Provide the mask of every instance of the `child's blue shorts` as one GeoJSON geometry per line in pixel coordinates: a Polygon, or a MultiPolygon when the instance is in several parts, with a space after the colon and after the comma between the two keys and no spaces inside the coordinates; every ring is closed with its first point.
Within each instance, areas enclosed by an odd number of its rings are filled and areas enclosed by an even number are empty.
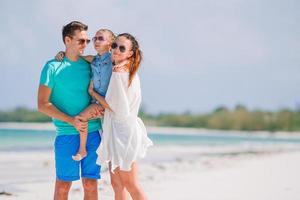
{"type": "Polygon", "coordinates": [[[80,179],[80,173],[82,178],[96,179],[100,179],[100,174],[101,166],[96,163],[98,156],[96,152],[100,144],[101,140],[100,135],[98,131],[88,133],[87,144],[86,142],[87,153],[86,157],[80,161],[75,161],[72,159],[72,155],[75,155],[78,151],[80,143],[79,134],[73,135],[65,135],[57,136],[55,140],[54,148],[55,152],[55,157],[56,177],[58,180],[67,181],[74,181],[80,179]]]}

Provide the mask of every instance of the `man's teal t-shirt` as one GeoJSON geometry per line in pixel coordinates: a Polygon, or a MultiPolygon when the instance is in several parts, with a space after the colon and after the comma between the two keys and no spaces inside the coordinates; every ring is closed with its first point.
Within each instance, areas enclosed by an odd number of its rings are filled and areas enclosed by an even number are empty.
{"type": "MultiPolygon", "coordinates": [[[[91,72],[90,65],[84,59],[80,58],[75,62],[72,61],[66,58],[61,61],[51,60],[47,62],[42,71],[40,79],[40,84],[49,87],[51,90],[50,102],[58,109],[62,112],[70,116],[76,116],[86,108],[90,103],[91,98],[88,92],[88,87],[90,82],[91,76],[91,72]]],[[[68,135],[79,134],[77,130],[71,125],[58,119],[52,118],[53,122],[56,127],[57,133],[59,135],[68,135]]],[[[99,130],[101,128],[101,124],[99,119],[94,120],[88,120],[88,132],[99,130]]]]}

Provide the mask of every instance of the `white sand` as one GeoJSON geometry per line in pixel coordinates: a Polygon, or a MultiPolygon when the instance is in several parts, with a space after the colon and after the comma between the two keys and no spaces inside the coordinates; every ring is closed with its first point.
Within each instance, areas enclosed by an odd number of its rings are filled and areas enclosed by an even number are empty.
{"type": "MultiPolygon", "coordinates": [[[[300,185],[298,181],[300,177],[300,146],[296,144],[252,144],[243,143],[242,145],[228,146],[192,146],[158,145],[149,149],[148,157],[140,162],[140,180],[150,200],[275,200],[300,200],[300,185]]],[[[55,179],[53,155],[52,151],[10,152],[0,152],[0,199],[37,200],[43,200],[52,199],[55,179]],[[3,191],[7,195],[1,194],[3,191]]],[[[221,131],[215,130],[175,128],[148,127],[148,132],[168,134],[197,134],[208,133],[213,134],[221,131]]],[[[0,123],[0,128],[16,129],[55,130],[51,123],[0,123]]],[[[109,200],[114,199],[107,170],[103,166],[102,178],[99,182],[99,195],[101,200],[109,200]]],[[[83,194],[80,181],[75,181],[72,187],[69,199],[82,199],[83,194]]],[[[299,133],[287,134],[279,133],[274,136],[299,137],[299,133]]],[[[268,132],[260,132],[262,137],[275,135],[268,132]]],[[[231,130],[228,134],[233,134],[231,130]]]]}
{"type": "MultiPolygon", "coordinates": [[[[140,179],[143,186],[148,195],[150,200],[226,200],[300,200],[300,185],[298,182],[300,179],[300,151],[282,151],[286,148],[276,148],[272,147],[251,149],[243,147],[236,148],[213,148],[209,147],[205,148],[176,146],[164,146],[151,148],[147,159],[141,161],[140,168],[140,179]],[[221,156],[207,156],[212,152],[225,154],[221,156]]],[[[12,196],[0,195],[0,199],[41,200],[52,199],[52,195],[54,186],[54,178],[53,153],[49,151],[42,152],[0,152],[0,192],[4,191],[12,194],[12,196]]],[[[105,169],[102,173],[103,179],[99,181],[99,193],[102,200],[106,200],[113,199],[113,193],[110,186],[108,173],[105,169]]],[[[82,199],[82,189],[79,181],[74,183],[70,193],[70,199],[82,199]]]]}
{"type": "Polygon", "coordinates": [[[286,153],[271,155],[265,155],[242,159],[243,160],[224,160],[217,164],[223,165],[211,170],[201,170],[201,166],[197,166],[188,168],[183,172],[177,172],[175,176],[166,177],[163,182],[152,184],[152,190],[160,192],[150,194],[151,199],[159,199],[188,200],[198,199],[213,200],[265,200],[269,199],[274,200],[300,200],[300,183],[299,185],[300,175],[299,171],[300,163],[300,152],[296,153],[286,153]]]}

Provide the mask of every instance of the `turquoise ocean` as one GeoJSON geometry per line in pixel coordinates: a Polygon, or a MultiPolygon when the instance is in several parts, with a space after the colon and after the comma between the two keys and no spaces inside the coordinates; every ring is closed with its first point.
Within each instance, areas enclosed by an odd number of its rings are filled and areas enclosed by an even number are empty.
{"type": "MultiPolygon", "coordinates": [[[[298,146],[300,147],[300,135],[290,135],[292,134],[284,135],[269,134],[237,133],[231,133],[227,131],[215,131],[212,134],[210,131],[204,132],[200,134],[189,134],[184,132],[180,133],[159,133],[151,132],[148,134],[151,139],[156,146],[167,145],[197,146],[218,146],[233,145],[250,144],[281,144],[288,144],[298,146]]],[[[47,130],[38,130],[6,129],[0,129],[0,151],[25,151],[48,150],[53,148],[53,144],[55,137],[55,131],[47,130]]]]}

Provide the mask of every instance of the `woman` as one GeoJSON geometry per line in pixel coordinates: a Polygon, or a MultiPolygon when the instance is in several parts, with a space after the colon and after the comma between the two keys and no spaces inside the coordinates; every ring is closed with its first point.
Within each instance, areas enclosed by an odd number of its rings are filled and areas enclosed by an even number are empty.
{"type": "Polygon", "coordinates": [[[102,142],[98,150],[99,158],[98,163],[108,162],[109,164],[111,181],[116,200],[122,200],[126,199],[125,187],[130,194],[133,200],[142,200],[147,199],[137,179],[137,160],[145,156],[147,148],[152,145],[152,141],[147,137],[147,133],[144,124],[138,116],[138,112],[141,101],[141,93],[139,77],[137,73],[142,58],[138,43],[134,37],[127,33],[119,34],[111,47],[113,64],[115,65],[113,71],[105,100],[113,111],[106,110],[104,115],[103,126],[102,142]]]}

